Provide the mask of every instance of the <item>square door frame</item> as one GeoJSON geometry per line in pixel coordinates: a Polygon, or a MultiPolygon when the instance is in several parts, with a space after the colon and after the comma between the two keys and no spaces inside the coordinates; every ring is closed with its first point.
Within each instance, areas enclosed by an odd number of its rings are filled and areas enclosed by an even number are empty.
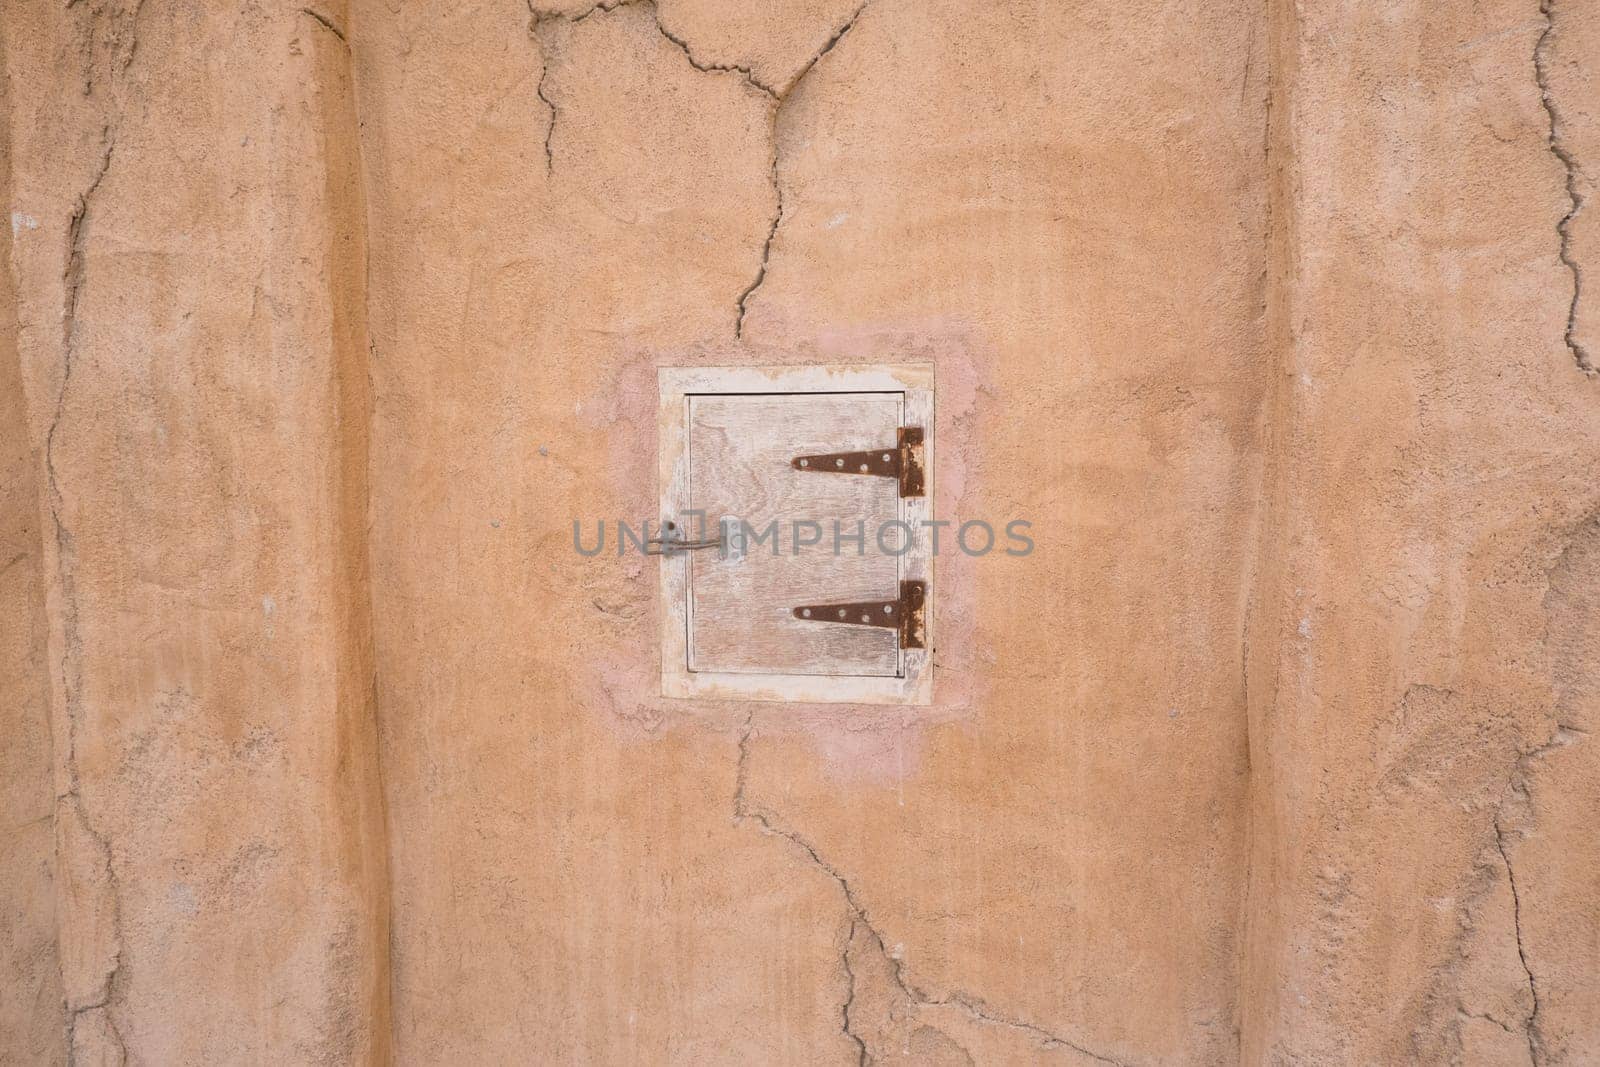
{"type": "Polygon", "coordinates": [[[795,702],[927,705],[932,695],[936,589],[929,535],[923,523],[933,518],[935,476],[934,371],[932,364],[659,368],[659,437],[660,521],[686,513],[690,507],[689,458],[689,403],[692,396],[715,395],[863,393],[877,392],[903,394],[902,425],[924,427],[924,496],[901,498],[901,517],[913,530],[912,546],[900,557],[899,578],[924,580],[928,589],[924,610],[924,648],[901,650],[901,674],[893,677],[813,675],[689,671],[688,666],[689,568],[683,555],[660,556],[662,695],[671,698],[735,699],[795,702]]]}

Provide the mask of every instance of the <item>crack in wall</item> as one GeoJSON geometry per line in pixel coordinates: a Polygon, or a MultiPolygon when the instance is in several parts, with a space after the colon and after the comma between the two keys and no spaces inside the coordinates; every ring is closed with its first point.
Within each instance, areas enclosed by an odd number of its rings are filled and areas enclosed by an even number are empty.
{"type": "Polygon", "coordinates": [[[97,195],[109,173],[116,152],[121,106],[116,92],[119,79],[126,75],[138,50],[140,17],[145,0],[135,0],[131,7],[87,10],[80,36],[84,59],[84,96],[97,97],[101,87],[94,74],[102,58],[111,96],[99,133],[100,151],[82,191],[77,194],[67,221],[62,275],[61,378],[43,448],[47,508],[54,531],[56,581],[60,596],[60,634],[61,735],[65,750],[60,755],[55,815],[57,868],[70,894],[58,916],[63,988],[67,1018],[68,1061],[122,1062],[127,1054],[110,1012],[124,974],[120,885],[109,838],[93,825],[79,785],[78,740],[82,722],[83,648],[76,578],[76,544],[65,514],[65,501],[57,465],[57,446],[80,355],[80,308],[88,280],[88,243],[97,195]]]}
{"type": "MultiPolygon", "coordinates": [[[[90,912],[84,925],[91,935],[99,932],[101,919],[110,930],[104,945],[97,944],[92,936],[71,939],[69,943],[76,952],[86,947],[106,952],[98,974],[93,975],[86,994],[77,989],[82,976],[77,972],[63,975],[67,1020],[68,1063],[79,1063],[80,1045],[88,1045],[88,1062],[106,1063],[104,1052],[112,1052],[112,1062],[122,1063],[127,1052],[109,1011],[122,981],[121,889],[113,864],[109,840],[91,825],[80,794],[75,790],[57,799],[57,849],[68,853],[64,861],[58,857],[60,876],[75,894],[79,887],[77,865],[72,861],[90,852],[87,890],[93,893],[95,876],[105,879],[97,907],[81,903],[77,904],[90,912]],[[82,834],[85,840],[71,840],[74,834],[82,834]]],[[[94,963],[93,959],[71,959],[72,964],[94,963]]]]}
{"type": "MultiPolygon", "coordinates": [[[[109,18],[103,18],[106,5],[102,2],[86,13],[88,24],[80,36],[81,68],[83,80],[82,95],[87,98],[94,94],[96,54],[103,53],[109,57],[111,70],[118,73],[126,71],[132,63],[138,46],[138,23],[146,0],[134,0],[130,10],[114,12],[109,18]]],[[[63,6],[69,10],[77,7],[83,0],[70,0],[63,6]]]]}
{"type": "Polygon", "coordinates": [[[872,1060],[865,1038],[853,1029],[851,1016],[856,994],[856,973],[848,959],[856,931],[864,931],[875,953],[887,962],[892,985],[901,995],[919,1007],[954,1006],[976,1022],[1023,1032],[1043,1050],[1065,1048],[1112,1067],[1130,1067],[1126,1062],[1105,1055],[1036,1024],[994,1011],[978,998],[956,991],[937,997],[914,984],[906,975],[903,962],[893,953],[861,903],[851,882],[819,853],[816,847],[795,831],[777,824],[769,813],[749,806],[746,798],[750,749],[754,712],[747,715],[739,739],[732,812],[736,823],[754,822],[761,833],[785,839],[800,850],[816,868],[834,881],[840,890],[848,912],[850,924],[841,958],[847,981],[847,996],[842,1009],[843,1031],[859,1048],[862,1066],[872,1060]]]}
{"type": "Polygon", "coordinates": [[[1491,1023],[1506,1033],[1514,1036],[1519,1032],[1506,1022],[1486,1012],[1472,1012],[1458,1007],[1457,1014],[1464,1019],[1475,1019],[1491,1023]]]}
{"type": "Polygon", "coordinates": [[[739,64],[721,64],[697,60],[687,40],[670,31],[661,20],[659,6],[654,0],[642,0],[652,8],[655,24],[662,36],[680,49],[691,66],[704,73],[737,73],[751,86],[774,100],[780,100],[779,94],[771,87],[760,81],[755,75],[751,67],[739,64]]]}
{"type": "Polygon", "coordinates": [[[1512,901],[1513,929],[1518,957],[1530,996],[1530,1009],[1523,1022],[1523,1032],[1527,1040],[1531,1062],[1537,1067],[1545,1058],[1544,1040],[1540,1028],[1541,1004],[1538,981],[1529,959],[1523,929],[1522,887],[1518,883],[1507,840],[1508,834],[1505,823],[1508,809],[1514,802],[1531,812],[1533,802],[1528,786],[1531,765],[1555,751],[1572,745],[1589,736],[1584,729],[1558,722],[1547,741],[1519,753],[1507,785],[1507,793],[1493,815],[1494,844],[1504,866],[1512,901]]]}
{"type": "Polygon", "coordinates": [[[535,93],[550,111],[544,142],[547,177],[553,175],[554,161],[552,142],[560,111],[545,91],[550,62],[540,31],[545,24],[559,20],[575,25],[597,13],[604,14],[623,7],[649,6],[657,31],[683,54],[690,66],[703,73],[737,75],[750,87],[766,96],[769,102],[770,178],[776,205],[762,245],[761,257],[753,278],[736,298],[735,339],[741,339],[750,299],[763,285],[768,272],[772,247],[786,210],[780,176],[779,126],[783,105],[815,67],[851,30],[873,0],[864,0],[782,87],[771,86],[757,77],[751,65],[718,63],[699,59],[688,41],[664,25],[657,0],[613,0],[594,4],[575,15],[539,9],[529,0],[530,32],[540,52],[541,70],[535,93]]]}
{"type": "Polygon", "coordinates": [[[761,259],[754,277],[750,283],[739,295],[736,302],[735,339],[742,340],[744,323],[748,310],[748,301],[764,283],[768,269],[772,247],[784,214],[784,206],[778,174],[778,153],[774,151],[771,172],[773,185],[778,194],[776,208],[763,243],[761,259]]]}
{"type": "Polygon", "coordinates": [[[541,65],[539,78],[536,84],[536,94],[550,112],[543,141],[547,179],[553,176],[554,164],[552,141],[560,112],[554,102],[546,93],[545,87],[551,63],[540,33],[542,26],[548,22],[568,18],[560,13],[539,11],[529,0],[528,9],[530,14],[529,33],[539,53],[541,65]]]}
{"type": "Polygon", "coordinates": [[[1540,14],[1545,18],[1545,25],[1536,42],[1533,55],[1535,78],[1542,104],[1549,121],[1548,148],[1564,168],[1564,186],[1571,206],[1556,226],[1559,239],[1558,257],[1572,275],[1573,289],[1564,331],[1564,341],[1580,371],[1592,377],[1600,374],[1587,349],[1577,336],[1577,321],[1583,289],[1583,270],[1571,252],[1571,223],[1584,208],[1586,200],[1578,183],[1579,168],[1576,159],[1565,145],[1562,130],[1564,123],[1549,82],[1548,51],[1555,28],[1555,0],[1540,0],[1540,14]]]}
{"type": "Polygon", "coordinates": [[[78,1028],[86,1013],[99,1010],[104,1035],[121,1053],[121,1038],[107,1011],[121,966],[120,895],[108,840],[92,826],[80,794],[77,751],[81,717],[82,643],[75,577],[75,542],[63,514],[64,500],[56,465],[56,444],[73,378],[77,352],[79,304],[87,281],[86,247],[95,196],[110,169],[116,142],[110,123],[101,130],[102,151],[97,164],[83,191],[77,196],[67,224],[62,303],[62,377],[45,440],[44,457],[49,512],[54,531],[57,577],[61,598],[62,649],[60,666],[66,750],[61,761],[67,785],[57,797],[57,867],[68,861],[62,858],[61,809],[70,809],[70,824],[85,833],[95,853],[96,865],[104,876],[111,931],[108,941],[109,960],[104,972],[91,980],[98,992],[86,1001],[76,1001],[68,992],[68,1058],[77,1059],[78,1028]]]}
{"type": "MultiPolygon", "coordinates": [[[[547,178],[553,175],[554,160],[551,142],[554,134],[558,113],[557,109],[553,101],[545,93],[545,78],[548,68],[547,62],[541,70],[541,75],[536,86],[536,95],[543,101],[550,111],[550,117],[543,142],[543,146],[546,163],[546,172],[547,178]]],[[[538,30],[534,29],[530,31],[536,34],[538,30]]]]}
{"type": "MultiPolygon", "coordinates": [[[[102,125],[100,137],[102,147],[100,160],[84,191],[78,195],[68,222],[66,237],[66,254],[63,275],[62,341],[65,375],[70,376],[80,292],[85,279],[85,240],[87,218],[92,201],[109,169],[115,147],[115,140],[110,125],[102,125]]],[[[57,418],[60,412],[58,396],[57,418]]],[[[66,383],[64,379],[62,393],[66,383]]]]}
{"type": "Polygon", "coordinates": [[[858,921],[852,917],[841,955],[841,965],[847,980],[847,995],[842,1007],[842,1031],[858,1048],[858,1067],[866,1067],[870,1059],[868,1047],[865,1041],[852,1027],[851,1010],[854,1005],[856,993],[856,976],[850,961],[850,947],[853,943],[859,926],[858,921]]]}
{"type": "MultiPolygon", "coordinates": [[[[1536,743],[1520,741],[1505,780],[1504,791],[1492,812],[1493,848],[1503,867],[1511,899],[1512,928],[1519,965],[1528,994],[1526,1016],[1519,1021],[1533,1065],[1560,1058],[1561,1048],[1549,1049],[1543,1027],[1545,1001],[1524,921],[1524,905],[1538,902],[1529,900],[1530,886],[1526,878],[1519,879],[1514,858],[1518,839],[1529,836],[1539,826],[1535,786],[1539,764],[1561,750],[1589,740],[1590,730],[1571,721],[1574,709],[1569,707],[1558,683],[1548,733],[1536,743]]],[[[1591,512],[1572,526],[1565,543],[1544,570],[1546,591],[1544,597],[1545,631],[1539,643],[1552,658],[1549,664],[1553,681],[1560,672],[1560,630],[1588,636],[1589,612],[1570,603],[1573,588],[1587,589],[1593,576],[1587,552],[1596,527],[1596,514],[1591,512]]],[[[1493,862],[1485,849],[1486,865],[1493,862]]]]}
{"type": "Polygon", "coordinates": [[[1526,979],[1533,1006],[1522,1024],[1528,1045],[1531,1063],[1537,1067],[1541,1058],[1541,1041],[1538,1028],[1540,1005],[1537,982],[1528,961],[1524,944],[1521,917],[1521,900],[1515,875],[1505,844],[1505,833],[1497,813],[1494,823],[1497,848],[1505,867],[1513,904],[1513,920],[1517,952],[1526,979]]]}
{"type": "Polygon", "coordinates": [[[765,281],[769,266],[772,247],[783,218],[785,209],[780,172],[779,123],[783,106],[789,97],[826,54],[831,51],[855,25],[872,0],[864,0],[853,13],[803,66],[783,89],[773,95],[770,126],[771,148],[770,178],[776,201],[776,208],[763,243],[761,259],[754,278],[738,297],[735,325],[735,340],[742,339],[745,319],[748,311],[748,302],[765,281]]]}
{"type": "MultiPolygon", "coordinates": [[[[602,0],[575,14],[538,8],[532,0],[527,0],[527,8],[530,14],[529,33],[535,44],[541,60],[540,76],[536,84],[536,94],[550,112],[543,144],[546,160],[546,178],[553,176],[554,160],[552,141],[559,116],[559,110],[544,90],[551,63],[549,54],[545,48],[541,31],[544,26],[552,22],[565,22],[572,25],[580,23],[597,13],[604,14],[620,8],[636,6],[649,0],[612,0],[608,3],[602,0]]],[[[659,31],[671,41],[678,43],[661,27],[658,13],[653,18],[659,31]]],[[[688,48],[680,43],[686,54],[688,48]]],[[[692,55],[689,62],[694,65],[692,55]]]]}
{"type": "Polygon", "coordinates": [[[345,32],[328,16],[310,7],[303,7],[300,12],[309,16],[333,34],[348,48],[348,42],[345,32]]]}

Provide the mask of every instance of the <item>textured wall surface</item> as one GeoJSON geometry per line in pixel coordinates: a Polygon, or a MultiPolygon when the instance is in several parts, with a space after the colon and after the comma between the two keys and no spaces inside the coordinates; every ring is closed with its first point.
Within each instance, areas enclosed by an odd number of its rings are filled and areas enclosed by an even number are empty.
{"type": "MultiPolygon", "coordinates": [[[[8,4],[4,28],[9,86],[11,257],[25,422],[6,422],[8,439],[23,430],[33,463],[10,467],[34,504],[17,522],[42,543],[48,666],[25,654],[20,666],[45,673],[53,732],[54,909],[59,931],[59,991],[34,994],[39,1020],[64,1001],[66,1041],[76,1062],[196,1063],[259,1060],[338,1062],[387,1055],[386,854],[377,778],[364,530],[367,417],[361,207],[348,62],[316,20],[251,7],[234,13],[201,5],[8,4]]],[[[7,894],[38,864],[16,863],[7,894]]]]}
{"type": "Polygon", "coordinates": [[[689,5],[642,3],[537,15],[505,5],[353,13],[372,236],[374,607],[393,881],[396,1048],[421,1061],[513,1058],[530,1040],[563,1061],[829,1059],[952,1056],[1217,1060],[1231,1050],[1245,791],[1240,632],[1264,365],[1259,307],[1264,257],[1261,93],[1241,90],[1254,22],[1244,5],[1095,14],[886,0],[863,8],[800,4],[776,24],[745,27],[689,5]],[[916,710],[661,701],[657,696],[654,561],[579,558],[571,549],[570,519],[654,514],[656,365],[933,360],[938,378],[938,507],[945,517],[1034,520],[1040,549],[1029,559],[944,557],[935,707],[916,710]],[[1178,73],[1159,58],[1177,47],[1201,58],[1178,73]]]}
{"type": "Polygon", "coordinates": [[[1244,1046],[1246,1062],[1600,1063],[1600,755],[1591,738],[1600,710],[1600,382],[1592,374],[1594,295],[1574,303],[1574,285],[1594,243],[1595,214],[1577,212],[1595,184],[1583,163],[1599,149],[1600,8],[1556,0],[1543,11],[1510,1],[1470,5],[1303,4],[1272,27],[1283,58],[1276,90],[1274,340],[1281,367],[1274,391],[1263,561],[1251,631],[1252,877],[1244,1046]]]}
{"type": "MultiPolygon", "coordinates": [[[[0,733],[0,811],[4,820],[0,836],[0,989],[0,1057],[9,1062],[51,1062],[60,1060],[66,1047],[65,1007],[57,946],[53,860],[55,839],[43,569],[38,487],[38,458],[28,431],[17,354],[17,309],[12,272],[0,271],[0,618],[0,733]]],[[[0,184],[9,178],[9,128],[0,128],[0,184]]],[[[0,246],[10,262],[11,227],[0,228],[0,246]]],[[[0,80],[0,105],[10,108],[10,83],[0,80]]]]}
{"type": "Polygon", "coordinates": [[[11,226],[0,237],[0,797],[0,1062],[1163,1063],[1600,1063],[1600,763],[1590,735],[1600,715],[1600,311],[1584,270],[1600,259],[1592,161],[1600,159],[1600,9],[1577,0],[982,3],[906,0],[208,4],[170,0],[0,0],[0,170],[11,226]],[[1030,557],[939,555],[934,704],[904,708],[661,700],[655,559],[574,553],[571,521],[654,516],[657,366],[933,362],[940,518],[1033,522],[1030,557]]]}

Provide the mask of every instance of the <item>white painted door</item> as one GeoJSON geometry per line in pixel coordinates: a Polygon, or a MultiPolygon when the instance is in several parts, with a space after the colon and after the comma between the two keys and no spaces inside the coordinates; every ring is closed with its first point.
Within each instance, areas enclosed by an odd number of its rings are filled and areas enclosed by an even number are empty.
{"type": "MultiPolygon", "coordinates": [[[[878,533],[883,525],[901,517],[898,483],[891,478],[845,473],[815,473],[793,469],[790,461],[798,455],[894,447],[903,412],[903,394],[886,392],[691,396],[688,413],[689,496],[693,510],[704,512],[705,536],[715,536],[724,518],[756,535],[725,557],[711,550],[689,553],[688,653],[690,671],[759,674],[893,676],[901,670],[895,629],[796,619],[792,609],[805,604],[897,600],[900,558],[879,548],[878,533]],[[820,536],[817,544],[797,544],[820,536]]],[[[899,532],[890,526],[888,545],[894,547],[899,532]]]]}

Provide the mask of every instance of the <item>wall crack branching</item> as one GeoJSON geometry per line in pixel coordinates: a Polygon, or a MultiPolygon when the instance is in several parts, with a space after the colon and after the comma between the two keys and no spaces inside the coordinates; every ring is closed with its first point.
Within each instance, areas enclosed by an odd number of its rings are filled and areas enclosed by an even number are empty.
{"type": "Polygon", "coordinates": [[[954,990],[938,996],[914,984],[906,974],[903,961],[893,952],[870,917],[851,882],[801,834],[780,824],[768,811],[752,806],[747,797],[751,739],[754,733],[754,712],[747,714],[739,739],[732,815],[737,824],[754,824],[762,834],[782,838],[793,846],[818,870],[834,881],[844,900],[850,922],[841,959],[847,983],[847,995],[842,1010],[844,1031],[858,1047],[863,1065],[872,1058],[863,1038],[854,1030],[851,1012],[855,1001],[857,975],[848,958],[857,931],[864,931],[873,952],[887,962],[887,970],[896,992],[920,1007],[954,1007],[976,1022],[1018,1031],[1043,1050],[1066,1048],[1111,1067],[1129,1067],[1125,1062],[1097,1052],[1080,1043],[1038,1025],[995,1011],[978,998],[954,990]]]}
{"type": "Polygon", "coordinates": [[[770,117],[771,160],[770,175],[776,206],[763,243],[761,257],[756,273],[750,284],[738,295],[735,325],[735,339],[742,339],[749,302],[765,282],[769,267],[772,248],[785,213],[785,205],[780,171],[781,161],[779,124],[783,107],[791,95],[817,65],[854,27],[872,0],[863,0],[847,21],[841,24],[780,91],[774,93],[770,117]]]}
{"type": "Polygon", "coordinates": [[[560,111],[545,89],[552,60],[540,31],[553,21],[577,25],[595,14],[605,14],[622,7],[649,6],[657,31],[683,55],[692,68],[706,74],[738,76],[749,88],[766,96],[769,105],[770,177],[775,204],[762,244],[760,259],[751,282],[736,296],[735,339],[742,339],[750,301],[767,278],[773,244],[786,212],[780,173],[779,125],[784,104],[817,65],[852,30],[872,0],[864,0],[782,87],[763,82],[748,64],[718,63],[700,58],[688,40],[664,25],[656,0],[615,0],[593,4],[575,14],[541,9],[529,0],[530,34],[540,51],[541,69],[535,92],[550,112],[544,140],[547,178],[553,175],[555,160],[552,143],[560,111]]]}

